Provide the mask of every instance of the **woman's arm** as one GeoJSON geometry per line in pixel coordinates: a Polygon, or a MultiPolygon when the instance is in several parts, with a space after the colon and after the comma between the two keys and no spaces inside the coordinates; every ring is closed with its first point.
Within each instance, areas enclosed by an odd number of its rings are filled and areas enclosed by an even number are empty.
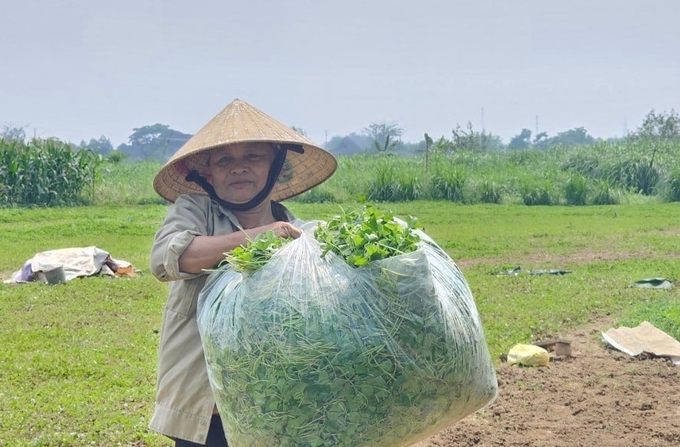
{"type": "Polygon", "coordinates": [[[239,246],[245,246],[259,234],[269,231],[274,231],[276,236],[286,238],[290,237],[297,238],[301,235],[301,230],[287,222],[278,221],[271,224],[224,235],[210,236],[196,236],[179,257],[179,268],[182,272],[195,274],[201,273],[203,269],[207,269],[214,268],[220,261],[224,259],[224,253],[230,251],[239,246]]]}

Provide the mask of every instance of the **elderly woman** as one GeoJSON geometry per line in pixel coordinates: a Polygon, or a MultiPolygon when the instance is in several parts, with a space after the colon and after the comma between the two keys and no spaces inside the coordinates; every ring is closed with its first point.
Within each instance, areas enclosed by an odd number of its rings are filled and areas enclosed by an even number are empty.
{"type": "Polygon", "coordinates": [[[226,446],[227,442],[208,379],[205,360],[196,319],[197,298],[206,280],[205,269],[214,268],[224,257],[224,253],[245,244],[257,235],[271,230],[279,237],[297,237],[301,234],[294,217],[279,201],[301,194],[328,179],[335,171],[337,164],[333,156],[308,139],[243,101],[235,100],[192,137],[163,167],[154,179],[154,187],[158,194],[173,203],[155,237],[151,254],[151,271],[159,280],[169,282],[169,295],[164,312],[159,351],[156,406],[149,428],[175,440],[177,447],[194,446],[226,446]]]}

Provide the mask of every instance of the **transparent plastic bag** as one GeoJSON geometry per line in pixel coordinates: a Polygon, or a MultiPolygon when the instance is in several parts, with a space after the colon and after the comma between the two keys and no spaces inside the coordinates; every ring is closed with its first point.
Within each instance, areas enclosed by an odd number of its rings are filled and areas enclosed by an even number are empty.
{"type": "Polygon", "coordinates": [[[212,273],[199,297],[198,322],[204,348],[210,381],[230,446],[407,446],[425,438],[491,403],[497,394],[497,382],[472,294],[458,266],[429,238],[421,232],[422,241],[417,251],[372,263],[364,268],[353,268],[332,252],[321,258],[319,243],[308,232],[281,248],[264,267],[248,277],[225,268],[212,273]]]}

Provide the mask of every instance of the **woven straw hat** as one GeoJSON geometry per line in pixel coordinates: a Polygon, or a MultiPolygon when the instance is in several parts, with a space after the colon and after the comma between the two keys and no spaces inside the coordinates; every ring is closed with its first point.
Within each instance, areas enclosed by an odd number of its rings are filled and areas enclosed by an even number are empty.
{"type": "Polygon", "coordinates": [[[171,202],[175,201],[180,194],[196,193],[207,194],[197,183],[185,180],[186,175],[193,170],[201,172],[205,170],[210,150],[215,148],[237,143],[256,142],[286,143],[302,146],[303,153],[288,151],[284,165],[272,192],[272,199],[278,201],[293,197],[302,193],[325,181],[334,173],[337,167],[337,161],[331,154],[307,138],[242,100],[236,99],[229,104],[200,130],[175,153],[161,169],[155,177],[153,187],[158,194],[171,202]]]}

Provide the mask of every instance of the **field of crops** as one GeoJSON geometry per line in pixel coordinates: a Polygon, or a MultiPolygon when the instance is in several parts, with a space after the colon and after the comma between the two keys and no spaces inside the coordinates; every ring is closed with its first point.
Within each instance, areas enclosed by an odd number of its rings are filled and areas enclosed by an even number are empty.
{"type": "MultiPolygon", "coordinates": [[[[619,142],[603,142],[587,146],[501,151],[438,153],[408,157],[381,155],[340,156],[337,173],[324,184],[297,198],[298,203],[351,202],[362,196],[373,202],[399,202],[415,200],[440,200],[464,204],[495,203],[534,205],[600,205],[626,203],[680,201],[680,142],[638,140],[619,142]]],[[[3,193],[0,206],[30,205],[49,206],[83,203],[104,205],[162,203],[152,189],[151,180],[161,166],[156,162],[111,162],[119,158],[98,159],[86,151],[71,154],[71,148],[51,141],[37,141],[26,144],[0,142],[0,189],[3,193]]]]}
{"type": "MultiPolygon", "coordinates": [[[[680,298],[677,287],[669,291],[642,290],[632,286],[637,279],[662,276],[677,284],[680,247],[680,169],[677,145],[664,144],[657,146],[604,144],[584,148],[478,153],[436,154],[426,159],[383,156],[340,157],[338,173],[318,188],[286,204],[302,219],[327,219],[341,211],[360,206],[356,198],[363,196],[380,208],[401,217],[416,216],[426,232],[461,266],[477,302],[493,359],[517,343],[563,333],[602,316],[631,326],[644,319],[680,339],[680,298]],[[564,275],[498,274],[519,267],[526,270],[560,269],[570,272],[564,275]]],[[[141,273],[134,279],[86,278],[55,286],[40,284],[0,285],[0,363],[0,446],[169,446],[168,441],[146,430],[154,402],[156,351],[166,288],[149,274],[148,262],[151,240],[168,207],[152,190],[151,181],[160,166],[156,163],[114,163],[64,157],[63,164],[82,171],[84,181],[75,202],[87,206],[33,207],[7,201],[0,210],[0,279],[6,279],[35,253],[51,249],[94,245],[132,263],[141,273]]],[[[21,193],[8,179],[17,179],[40,155],[40,147],[21,148],[26,158],[17,158],[16,146],[0,145],[0,189],[27,198],[41,190],[45,198],[58,194],[46,171],[29,185],[35,192],[21,193]]]]}
{"type": "MultiPolygon", "coordinates": [[[[42,284],[0,285],[0,362],[0,446],[164,446],[169,444],[146,430],[154,399],[156,349],[166,288],[148,273],[148,256],[153,235],[165,212],[165,205],[134,205],[0,210],[0,275],[5,279],[34,254],[48,249],[95,245],[129,261],[142,271],[136,279],[87,278],[52,287],[42,284]]],[[[476,299],[494,360],[517,342],[527,342],[547,334],[559,334],[604,314],[631,325],[643,318],[680,338],[679,294],[676,288],[669,292],[644,290],[630,287],[637,278],[665,277],[677,283],[680,246],[678,219],[680,204],[635,204],[577,207],[529,207],[521,205],[460,205],[455,203],[418,201],[412,203],[379,205],[399,216],[417,215],[425,230],[460,264],[476,299]],[[564,276],[544,275],[497,276],[501,272],[519,266],[525,269],[563,269],[573,272],[564,276]]],[[[356,205],[288,203],[292,210],[303,219],[326,218],[356,205]]]]}
{"type": "MultiPolygon", "coordinates": [[[[665,201],[680,201],[680,144],[662,143],[652,146],[645,143],[603,143],[586,147],[572,148],[531,149],[499,152],[462,152],[451,154],[434,154],[426,160],[424,156],[406,158],[394,156],[341,156],[336,174],[323,184],[295,200],[299,202],[309,203],[354,201],[362,196],[373,202],[399,202],[415,200],[441,200],[464,204],[481,203],[539,205],[601,205],[634,202],[665,201]]],[[[157,200],[149,182],[160,166],[155,163],[137,163],[135,164],[103,165],[96,190],[95,199],[97,203],[148,203],[157,200]]]]}

